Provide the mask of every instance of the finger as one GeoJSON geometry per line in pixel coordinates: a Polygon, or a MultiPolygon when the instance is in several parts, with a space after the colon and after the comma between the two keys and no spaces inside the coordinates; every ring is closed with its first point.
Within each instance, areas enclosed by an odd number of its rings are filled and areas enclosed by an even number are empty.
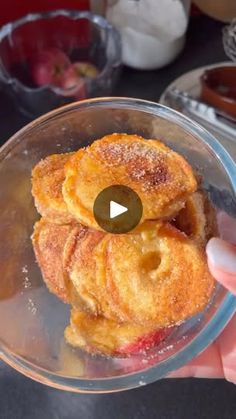
{"type": "Polygon", "coordinates": [[[224,240],[217,238],[212,238],[208,243],[206,249],[208,260],[209,268],[214,278],[233,293],[236,294],[236,246],[226,242],[224,240]]]}
{"type": "Polygon", "coordinates": [[[173,372],[167,377],[172,378],[194,377],[203,378],[224,378],[224,371],[223,371],[221,358],[216,344],[213,344],[185,366],[176,371],[173,372]]]}
{"type": "Polygon", "coordinates": [[[217,221],[220,234],[220,237],[225,240],[233,244],[236,244],[236,219],[233,218],[226,213],[222,211],[220,211],[217,215],[217,221]]]}

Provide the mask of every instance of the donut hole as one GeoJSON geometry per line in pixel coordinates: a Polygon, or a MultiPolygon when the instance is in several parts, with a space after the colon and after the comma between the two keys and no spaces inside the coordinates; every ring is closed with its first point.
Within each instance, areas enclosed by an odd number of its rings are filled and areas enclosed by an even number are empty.
{"type": "Polygon", "coordinates": [[[157,251],[151,251],[153,252],[149,252],[142,258],[141,265],[141,269],[143,273],[147,273],[146,274],[156,270],[159,266],[161,262],[161,256],[159,252],[157,251]]]}

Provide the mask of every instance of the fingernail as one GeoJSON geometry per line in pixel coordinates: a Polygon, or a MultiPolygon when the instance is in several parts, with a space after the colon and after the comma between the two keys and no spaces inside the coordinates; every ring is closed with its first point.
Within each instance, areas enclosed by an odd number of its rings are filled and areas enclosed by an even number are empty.
{"type": "Polygon", "coordinates": [[[206,249],[207,255],[210,263],[219,269],[220,269],[231,274],[236,274],[236,247],[228,243],[221,239],[217,238],[212,238],[208,243],[206,249]]]}

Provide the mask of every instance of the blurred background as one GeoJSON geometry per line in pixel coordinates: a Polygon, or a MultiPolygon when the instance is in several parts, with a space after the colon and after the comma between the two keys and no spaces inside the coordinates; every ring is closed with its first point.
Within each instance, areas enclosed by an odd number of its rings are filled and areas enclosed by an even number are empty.
{"type": "MultiPolygon", "coordinates": [[[[33,4],[30,0],[8,0],[0,10],[0,140],[2,144],[23,126],[38,116],[64,104],[90,97],[109,95],[136,97],[162,103],[181,111],[213,132],[236,160],[236,0],[230,0],[117,0],[39,0],[33,4]]],[[[236,390],[234,385],[221,380],[202,380],[196,379],[164,380],[136,390],[112,395],[77,395],[47,388],[24,377],[0,361],[0,419],[82,418],[91,419],[157,418],[178,419],[200,418],[229,419],[236,417],[236,390]]]]}

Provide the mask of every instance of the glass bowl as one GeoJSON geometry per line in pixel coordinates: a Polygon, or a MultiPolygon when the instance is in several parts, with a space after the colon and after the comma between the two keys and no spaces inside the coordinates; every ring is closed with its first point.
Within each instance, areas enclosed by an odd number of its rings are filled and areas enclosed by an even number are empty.
{"type": "Polygon", "coordinates": [[[204,179],[204,184],[215,206],[235,216],[236,165],[229,155],[215,138],[204,129],[184,116],[164,106],[136,99],[116,98],[101,98],[74,103],[53,111],[32,122],[13,136],[0,150],[1,207],[0,230],[1,247],[0,252],[1,282],[0,293],[0,355],[2,359],[27,376],[56,388],[79,392],[109,392],[133,388],[158,380],[188,362],[214,340],[232,316],[236,308],[236,299],[221,286],[217,286],[213,297],[205,311],[173,329],[167,339],[146,354],[134,355],[127,358],[112,358],[100,356],[92,356],[79,350],[74,350],[65,343],[63,336],[64,329],[69,321],[69,307],[61,302],[47,290],[35,260],[30,238],[34,222],[39,218],[32,201],[30,180],[32,167],[42,158],[53,153],[62,153],[78,149],[107,134],[115,132],[137,133],[147,138],[159,138],[174,149],[183,154],[204,179]]]}
{"type": "Polygon", "coordinates": [[[109,95],[118,77],[121,63],[121,44],[119,35],[115,28],[104,18],[85,11],[80,12],[71,10],[58,10],[54,11],[30,14],[14,22],[4,25],[0,31],[0,82],[5,88],[7,93],[11,95],[18,109],[28,116],[34,117],[67,103],[90,97],[109,95]],[[98,70],[98,75],[94,78],[84,77],[81,88],[75,93],[76,89],[59,87],[51,85],[37,86],[33,80],[31,64],[39,52],[46,51],[53,48],[62,50],[69,58],[71,62],[84,61],[94,64],[98,70]]]}

